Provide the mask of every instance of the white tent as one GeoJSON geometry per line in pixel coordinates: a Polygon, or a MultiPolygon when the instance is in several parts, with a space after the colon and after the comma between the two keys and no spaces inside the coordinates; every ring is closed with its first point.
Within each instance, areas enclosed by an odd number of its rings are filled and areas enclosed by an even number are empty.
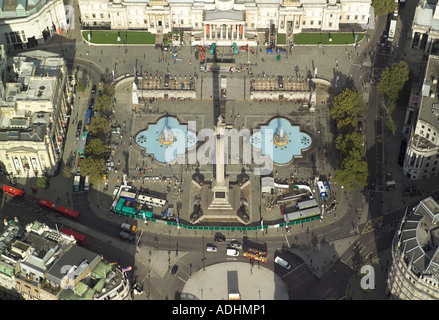
{"type": "Polygon", "coordinates": [[[265,177],[261,178],[261,192],[264,193],[271,193],[274,188],[274,178],[272,177],[265,177]]]}

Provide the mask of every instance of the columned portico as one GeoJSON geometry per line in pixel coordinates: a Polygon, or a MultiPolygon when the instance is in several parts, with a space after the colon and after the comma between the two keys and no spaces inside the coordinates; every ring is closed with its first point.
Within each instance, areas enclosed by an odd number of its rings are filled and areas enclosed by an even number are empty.
{"type": "Polygon", "coordinates": [[[203,44],[210,44],[215,42],[218,45],[232,45],[233,43],[237,43],[237,45],[244,45],[250,42],[248,40],[244,35],[245,31],[245,26],[244,22],[235,22],[213,21],[206,22],[204,24],[204,38],[203,44]]]}

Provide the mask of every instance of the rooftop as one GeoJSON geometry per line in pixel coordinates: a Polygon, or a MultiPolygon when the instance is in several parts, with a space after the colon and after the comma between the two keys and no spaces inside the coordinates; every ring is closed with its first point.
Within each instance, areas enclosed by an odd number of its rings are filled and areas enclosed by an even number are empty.
{"type": "Polygon", "coordinates": [[[412,271],[419,275],[431,275],[435,277],[439,280],[439,266],[438,247],[439,249],[439,204],[434,198],[430,197],[421,200],[419,204],[408,214],[403,224],[399,238],[398,247],[404,257],[405,262],[411,265],[412,271]]]}
{"type": "Polygon", "coordinates": [[[439,56],[431,55],[430,54],[423,84],[422,93],[422,97],[421,104],[419,110],[419,115],[418,119],[426,122],[439,130],[439,100],[438,93],[439,65],[439,56]]]}

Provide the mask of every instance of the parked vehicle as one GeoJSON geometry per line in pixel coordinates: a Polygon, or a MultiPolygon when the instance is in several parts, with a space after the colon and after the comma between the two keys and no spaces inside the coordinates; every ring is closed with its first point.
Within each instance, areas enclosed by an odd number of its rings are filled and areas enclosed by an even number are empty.
{"type": "Polygon", "coordinates": [[[214,240],[217,242],[225,242],[226,240],[225,236],[222,234],[218,232],[217,232],[214,237],[214,240]]]}
{"type": "Polygon", "coordinates": [[[239,255],[239,251],[237,249],[233,248],[227,248],[226,253],[226,255],[231,256],[237,256],[239,255]]]}
{"type": "Polygon", "coordinates": [[[242,249],[243,247],[241,243],[237,241],[233,241],[230,243],[230,247],[233,248],[238,249],[242,249]]]}
{"type": "Polygon", "coordinates": [[[211,244],[207,244],[206,249],[207,252],[217,252],[217,247],[215,245],[211,244]]]}
{"type": "Polygon", "coordinates": [[[277,256],[274,261],[277,264],[288,270],[291,268],[291,265],[285,260],[278,256],[277,256]]]}
{"type": "Polygon", "coordinates": [[[92,87],[91,93],[94,94],[96,93],[96,87],[95,83],[92,87]]]}

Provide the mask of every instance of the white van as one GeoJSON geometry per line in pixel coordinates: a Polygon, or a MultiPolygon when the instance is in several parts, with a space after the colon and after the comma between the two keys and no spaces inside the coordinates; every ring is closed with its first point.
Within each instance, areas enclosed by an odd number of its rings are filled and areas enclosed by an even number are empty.
{"type": "Polygon", "coordinates": [[[237,249],[231,248],[227,248],[226,255],[231,256],[237,256],[239,255],[239,251],[237,249]]]}
{"type": "Polygon", "coordinates": [[[278,256],[277,256],[274,261],[276,263],[288,270],[291,268],[291,265],[286,261],[278,256]]]}
{"type": "Polygon", "coordinates": [[[208,244],[206,247],[206,251],[209,252],[217,252],[217,247],[211,244],[208,244]]]}
{"type": "Polygon", "coordinates": [[[90,186],[89,182],[89,178],[87,175],[85,178],[84,186],[84,190],[87,191],[89,190],[90,186]]]}

